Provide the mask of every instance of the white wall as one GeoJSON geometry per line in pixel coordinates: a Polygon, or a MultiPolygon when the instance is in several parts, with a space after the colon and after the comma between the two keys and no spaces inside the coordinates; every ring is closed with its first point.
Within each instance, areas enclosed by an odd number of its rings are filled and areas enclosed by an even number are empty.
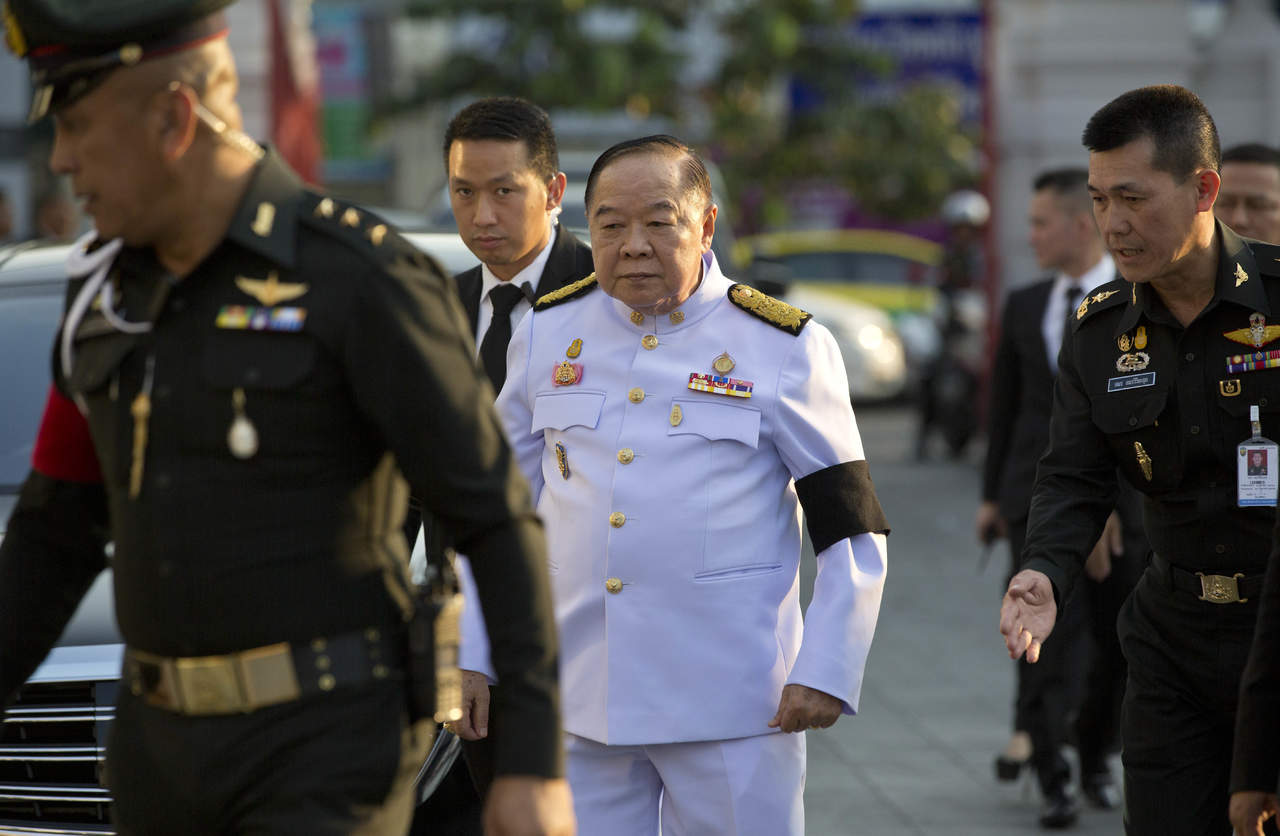
{"type": "Polygon", "coordinates": [[[995,40],[996,154],[995,204],[1005,289],[1025,284],[1040,275],[1026,243],[1026,208],[1034,175],[1044,168],[1062,165],[1087,165],[1087,153],[1080,143],[1080,135],[1091,114],[1120,93],[1147,84],[1178,83],[1192,89],[1204,100],[1216,122],[1224,148],[1247,140],[1280,144],[1280,19],[1271,12],[1270,0],[1236,0],[1221,7],[1225,12],[1217,38],[1202,42],[1192,35],[1191,0],[996,0],[995,40]]]}

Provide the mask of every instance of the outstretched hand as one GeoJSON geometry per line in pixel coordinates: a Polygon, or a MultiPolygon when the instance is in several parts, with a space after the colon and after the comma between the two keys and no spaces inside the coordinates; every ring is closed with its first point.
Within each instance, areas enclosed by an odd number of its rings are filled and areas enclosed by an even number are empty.
{"type": "Polygon", "coordinates": [[[1023,570],[1012,578],[1002,604],[1000,622],[1000,631],[1004,637],[1011,658],[1017,659],[1025,653],[1027,661],[1032,664],[1038,661],[1042,645],[1051,632],[1056,621],[1057,608],[1051,583],[1046,575],[1034,570],[1023,570]]]}

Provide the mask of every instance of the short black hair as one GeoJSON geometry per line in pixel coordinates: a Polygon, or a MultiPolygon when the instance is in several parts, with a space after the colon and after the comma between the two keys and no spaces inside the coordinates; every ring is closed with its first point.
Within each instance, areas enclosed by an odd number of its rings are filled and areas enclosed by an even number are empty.
{"type": "Polygon", "coordinates": [[[1260,143],[1244,143],[1227,148],[1222,154],[1221,164],[1234,163],[1249,163],[1271,165],[1280,168],[1280,149],[1260,143]]]}
{"type": "Polygon", "coordinates": [[[1040,191],[1048,188],[1062,195],[1071,195],[1078,191],[1083,192],[1087,190],[1088,171],[1084,168],[1076,167],[1063,168],[1046,170],[1038,174],[1033,181],[1033,191],[1040,191]]]}
{"type": "Polygon", "coordinates": [[[524,99],[515,97],[492,97],[478,100],[466,106],[453,117],[445,132],[443,150],[446,172],[451,148],[455,140],[483,140],[520,141],[525,144],[531,169],[543,180],[550,180],[560,171],[556,140],[548,114],[540,107],[524,99]]]}
{"type": "Polygon", "coordinates": [[[1079,212],[1091,212],[1091,198],[1087,189],[1088,175],[1087,169],[1079,167],[1066,167],[1042,171],[1033,179],[1033,191],[1038,192],[1046,190],[1051,191],[1059,198],[1074,205],[1079,212]]]}
{"type": "Polygon", "coordinates": [[[1090,152],[1105,152],[1119,148],[1143,137],[1150,137],[1154,145],[1153,168],[1170,173],[1176,181],[1183,182],[1199,169],[1219,170],[1221,160],[1220,142],[1215,124],[1203,102],[1191,91],[1177,85],[1157,85],[1131,90],[1112,100],[1093,115],[1083,131],[1082,142],[1090,152]]]}
{"type": "Polygon", "coordinates": [[[709,207],[713,201],[711,181],[706,166],[700,157],[684,142],[670,135],[660,134],[623,141],[612,146],[603,152],[594,163],[587,179],[584,201],[589,213],[596,184],[600,175],[607,166],[621,157],[635,153],[653,153],[682,157],[681,185],[686,195],[692,194],[700,200],[704,208],[709,207]]]}

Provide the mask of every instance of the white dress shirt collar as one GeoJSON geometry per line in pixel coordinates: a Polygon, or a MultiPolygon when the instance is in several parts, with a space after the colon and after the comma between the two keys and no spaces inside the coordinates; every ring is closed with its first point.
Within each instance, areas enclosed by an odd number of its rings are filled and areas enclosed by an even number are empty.
{"type": "Polygon", "coordinates": [[[530,297],[535,292],[548,260],[559,229],[558,225],[549,219],[549,233],[547,243],[531,263],[521,270],[508,283],[494,275],[487,264],[481,263],[481,306],[488,305],[492,310],[492,303],[487,300],[490,291],[501,284],[511,283],[516,286],[527,285],[526,297],[530,297]]]}

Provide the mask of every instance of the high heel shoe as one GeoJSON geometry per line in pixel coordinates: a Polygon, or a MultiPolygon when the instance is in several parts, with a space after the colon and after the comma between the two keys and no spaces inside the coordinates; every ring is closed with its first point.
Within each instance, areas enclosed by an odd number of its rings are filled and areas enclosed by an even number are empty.
{"type": "Polygon", "coordinates": [[[1002,753],[995,758],[994,763],[995,773],[998,780],[1006,782],[1016,781],[1020,775],[1023,768],[1028,766],[1030,758],[1018,759],[1011,758],[1002,753]]]}
{"type": "Polygon", "coordinates": [[[994,763],[996,778],[1001,781],[1010,782],[1017,780],[1024,767],[1029,767],[1032,750],[1031,741],[1027,732],[1019,730],[1014,733],[1005,748],[995,759],[994,763]]]}

